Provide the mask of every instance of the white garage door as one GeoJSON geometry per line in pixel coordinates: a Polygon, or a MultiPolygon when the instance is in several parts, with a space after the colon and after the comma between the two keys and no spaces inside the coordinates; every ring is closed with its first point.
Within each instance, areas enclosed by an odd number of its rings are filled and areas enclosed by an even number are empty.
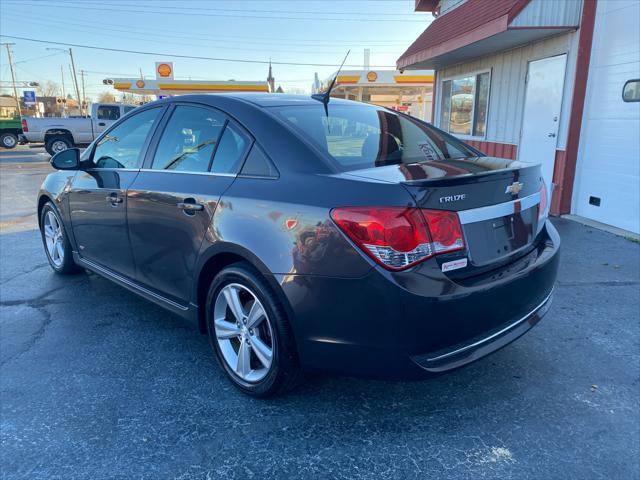
{"type": "MultiPolygon", "coordinates": [[[[640,2],[636,0],[598,1],[592,54],[587,89],[572,207],[575,214],[640,234],[640,101],[623,101],[623,88],[629,80],[640,80],[640,2]]],[[[629,83],[627,93],[634,88],[640,89],[640,85],[629,83]]],[[[633,91],[626,99],[633,99],[633,91]]]]}

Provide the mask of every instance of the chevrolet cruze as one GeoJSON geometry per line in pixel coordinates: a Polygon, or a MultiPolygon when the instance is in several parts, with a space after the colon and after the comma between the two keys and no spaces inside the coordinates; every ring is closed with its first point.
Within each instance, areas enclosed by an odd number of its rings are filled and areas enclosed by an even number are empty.
{"type": "Polygon", "coordinates": [[[428,124],[393,110],[337,99],[326,102],[310,97],[276,94],[186,95],[143,105],[118,121],[81,154],[76,148],[60,152],[50,160],[56,171],[45,179],[38,197],[38,216],[45,251],[52,268],[61,275],[88,269],[195,323],[208,336],[220,366],[234,385],[249,394],[262,397],[285,391],[298,383],[304,372],[325,372],[381,378],[422,378],[455,369],[503,347],[535,325],[548,310],[558,267],[559,235],[547,219],[549,196],[538,165],[489,157],[428,124]]]}

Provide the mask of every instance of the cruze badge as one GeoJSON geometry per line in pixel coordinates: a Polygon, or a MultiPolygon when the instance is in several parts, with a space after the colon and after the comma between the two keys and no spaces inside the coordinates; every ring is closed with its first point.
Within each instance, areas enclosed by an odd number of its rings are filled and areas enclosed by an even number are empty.
{"type": "Polygon", "coordinates": [[[466,194],[457,194],[455,195],[451,195],[440,197],[439,200],[440,203],[445,203],[463,200],[466,198],[466,194]]]}
{"type": "Polygon", "coordinates": [[[522,189],[523,187],[523,183],[517,182],[513,182],[512,184],[507,186],[505,192],[507,194],[517,195],[522,189]]]}

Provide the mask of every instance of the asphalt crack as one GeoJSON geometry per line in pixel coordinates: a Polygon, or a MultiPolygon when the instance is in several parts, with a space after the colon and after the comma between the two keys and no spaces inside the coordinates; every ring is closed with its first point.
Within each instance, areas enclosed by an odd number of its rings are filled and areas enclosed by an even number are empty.
{"type": "Polygon", "coordinates": [[[13,355],[1,361],[0,362],[0,367],[20,357],[32,349],[44,336],[53,319],[46,307],[52,305],[67,303],[59,300],[45,298],[50,295],[67,287],[61,286],[50,290],[35,298],[31,299],[19,300],[1,301],[0,306],[4,306],[8,307],[15,306],[26,306],[34,309],[43,315],[43,321],[37,330],[30,335],[30,337],[23,347],[13,355]]]}

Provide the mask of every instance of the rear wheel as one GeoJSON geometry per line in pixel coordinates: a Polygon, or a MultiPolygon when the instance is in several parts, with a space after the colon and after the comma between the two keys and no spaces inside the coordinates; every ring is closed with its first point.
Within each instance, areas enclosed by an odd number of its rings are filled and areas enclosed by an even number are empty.
{"type": "Polygon", "coordinates": [[[207,299],[207,328],[210,340],[218,362],[234,385],[246,393],[256,397],[266,397],[289,390],[297,385],[302,379],[302,372],[299,364],[292,331],[280,302],[266,283],[249,264],[237,263],[226,268],[216,276],[210,287],[207,299]]]}
{"type": "Polygon", "coordinates": [[[45,144],[45,150],[52,156],[61,151],[63,151],[72,147],[71,141],[65,137],[52,137],[48,139],[45,144]]]}
{"type": "Polygon", "coordinates": [[[0,145],[5,148],[7,149],[11,149],[15,148],[18,143],[18,136],[13,133],[8,132],[1,135],[0,136],[0,145]]]}
{"type": "Polygon", "coordinates": [[[65,230],[64,225],[56,208],[51,202],[47,202],[42,209],[40,220],[40,227],[42,239],[46,254],[50,265],[56,273],[63,274],[70,274],[79,272],[81,270],[75,263],[73,259],[71,245],[65,230]]]}

